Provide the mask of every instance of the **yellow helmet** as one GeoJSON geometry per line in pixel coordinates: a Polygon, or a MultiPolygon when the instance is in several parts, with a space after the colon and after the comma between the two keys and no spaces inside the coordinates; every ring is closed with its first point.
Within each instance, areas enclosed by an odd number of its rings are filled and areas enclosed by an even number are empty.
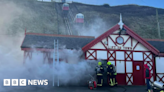
{"type": "Polygon", "coordinates": [[[100,62],[98,62],[98,65],[102,65],[102,63],[100,62]]]}
{"type": "Polygon", "coordinates": [[[108,60],[107,65],[111,65],[111,62],[109,61],[108,60]]]}

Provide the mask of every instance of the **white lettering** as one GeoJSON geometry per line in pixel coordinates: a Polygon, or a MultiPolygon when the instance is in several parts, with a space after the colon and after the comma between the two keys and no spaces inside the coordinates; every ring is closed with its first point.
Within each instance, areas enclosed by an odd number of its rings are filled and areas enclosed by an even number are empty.
{"type": "Polygon", "coordinates": [[[33,85],[33,83],[34,85],[33,80],[28,80],[28,85],[33,85]]]}
{"type": "Polygon", "coordinates": [[[34,85],[37,85],[38,80],[34,80],[34,85]]]}
{"type": "Polygon", "coordinates": [[[46,79],[44,80],[28,80],[28,85],[48,85],[48,80],[46,79]]]}
{"type": "Polygon", "coordinates": [[[48,85],[48,81],[47,79],[44,81],[44,85],[48,85]]]}
{"type": "Polygon", "coordinates": [[[44,81],[45,80],[38,80],[38,85],[43,85],[44,81]]]}
{"type": "Polygon", "coordinates": [[[115,49],[126,50],[133,50],[133,48],[132,47],[128,47],[118,46],[112,46],[107,48],[111,49],[115,49]]]}

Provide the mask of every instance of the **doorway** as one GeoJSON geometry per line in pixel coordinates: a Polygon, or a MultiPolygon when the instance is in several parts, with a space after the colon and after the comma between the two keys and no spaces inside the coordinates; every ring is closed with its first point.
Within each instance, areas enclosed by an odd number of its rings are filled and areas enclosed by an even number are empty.
{"type": "Polygon", "coordinates": [[[144,85],[145,84],[144,81],[144,71],[143,62],[141,61],[137,62],[139,61],[134,61],[133,64],[133,85],[144,85]]]}

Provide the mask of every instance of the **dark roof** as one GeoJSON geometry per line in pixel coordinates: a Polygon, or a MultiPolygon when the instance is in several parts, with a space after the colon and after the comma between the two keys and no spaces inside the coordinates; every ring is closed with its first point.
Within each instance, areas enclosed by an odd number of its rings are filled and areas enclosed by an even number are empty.
{"type": "Polygon", "coordinates": [[[164,53],[164,41],[146,41],[149,43],[157,49],[162,53],[164,53]]]}
{"type": "Polygon", "coordinates": [[[72,36],[64,35],[66,36],[60,35],[44,35],[30,34],[26,34],[25,38],[22,44],[21,48],[30,48],[34,46],[35,48],[39,48],[52,49],[54,48],[54,40],[57,39],[58,39],[59,43],[59,49],[62,46],[66,46],[67,49],[79,49],[83,47],[87,44],[91,42],[91,41],[95,39],[94,37],[86,36],[72,36]]]}

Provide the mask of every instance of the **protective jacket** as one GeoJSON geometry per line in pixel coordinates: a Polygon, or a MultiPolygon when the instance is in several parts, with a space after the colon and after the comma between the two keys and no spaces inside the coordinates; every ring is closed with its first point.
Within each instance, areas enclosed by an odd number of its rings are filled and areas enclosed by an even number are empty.
{"type": "Polygon", "coordinates": [[[117,71],[115,71],[115,67],[112,65],[107,65],[107,74],[110,74],[115,75],[113,74],[117,71]]]}
{"type": "Polygon", "coordinates": [[[97,75],[103,75],[104,71],[104,70],[103,66],[98,66],[95,68],[96,74],[97,75]]]}
{"type": "Polygon", "coordinates": [[[147,64],[143,66],[145,67],[144,71],[144,78],[149,79],[151,78],[151,75],[150,70],[147,64]]]}

